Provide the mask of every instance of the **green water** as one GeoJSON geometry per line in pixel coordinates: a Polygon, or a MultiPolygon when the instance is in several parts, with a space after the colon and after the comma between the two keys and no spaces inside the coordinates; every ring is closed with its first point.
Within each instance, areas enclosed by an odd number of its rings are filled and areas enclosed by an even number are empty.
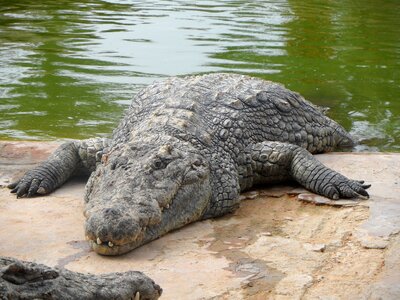
{"type": "Polygon", "coordinates": [[[400,151],[400,1],[350,0],[346,1],[310,0],[241,1],[237,0],[202,1],[177,0],[109,1],[32,1],[0,0],[0,139],[48,140],[68,138],[85,138],[109,134],[136,92],[145,85],[167,76],[221,71],[242,73],[280,82],[297,91],[316,104],[331,107],[329,115],[341,123],[363,143],[358,150],[400,151]]]}

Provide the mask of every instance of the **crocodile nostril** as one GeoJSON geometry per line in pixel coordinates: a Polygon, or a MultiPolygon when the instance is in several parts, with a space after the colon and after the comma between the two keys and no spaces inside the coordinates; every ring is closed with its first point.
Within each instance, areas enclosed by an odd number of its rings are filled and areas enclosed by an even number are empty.
{"type": "Polygon", "coordinates": [[[118,215],[118,211],[116,209],[112,208],[108,208],[104,210],[104,214],[107,215],[115,216],[118,215]]]}

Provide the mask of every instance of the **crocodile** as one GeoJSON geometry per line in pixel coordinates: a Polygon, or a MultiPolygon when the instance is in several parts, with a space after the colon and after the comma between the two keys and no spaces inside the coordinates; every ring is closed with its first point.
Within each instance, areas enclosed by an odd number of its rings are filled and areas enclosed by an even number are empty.
{"type": "Polygon", "coordinates": [[[0,299],[53,299],[51,300],[76,299],[86,300],[93,299],[100,300],[117,299],[153,300],[159,298],[162,292],[161,288],[141,272],[134,271],[96,275],[73,272],[65,269],[56,269],[40,264],[18,260],[14,258],[0,257],[0,299]]]}
{"type": "Polygon", "coordinates": [[[294,180],[309,190],[334,200],[341,198],[368,198],[367,185],[361,180],[352,180],[325,166],[314,158],[312,154],[331,151],[336,148],[353,147],[354,141],[341,125],[326,116],[322,109],[306,100],[299,94],[289,90],[280,84],[244,75],[220,73],[183,77],[173,77],[152,84],[137,93],[111,138],[94,138],[86,140],[65,142],[43,163],[9,186],[18,197],[30,197],[49,193],[59,187],[71,176],[82,171],[90,173],[84,196],[85,234],[93,250],[102,255],[120,255],[158,238],[170,231],[196,221],[221,216],[236,210],[240,203],[240,193],[255,186],[294,180]]]}

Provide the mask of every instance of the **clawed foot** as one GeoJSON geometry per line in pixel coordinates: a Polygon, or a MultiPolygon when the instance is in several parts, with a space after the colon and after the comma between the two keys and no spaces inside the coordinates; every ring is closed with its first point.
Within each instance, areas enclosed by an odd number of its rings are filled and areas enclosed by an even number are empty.
{"type": "Polygon", "coordinates": [[[32,197],[36,195],[42,195],[47,194],[53,190],[51,187],[54,186],[55,183],[50,180],[51,179],[46,178],[35,169],[30,171],[29,171],[20,179],[8,185],[8,188],[11,189],[11,193],[15,193],[17,196],[17,198],[24,197],[32,197]]]}
{"type": "Polygon", "coordinates": [[[369,195],[366,190],[372,185],[368,184],[364,184],[364,181],[350,180],[343,176],[340,175],[333,178],[323,189],[323,195],[331,199],[336,200],[340,198],[355,198],[368,199],[369,195]]]}

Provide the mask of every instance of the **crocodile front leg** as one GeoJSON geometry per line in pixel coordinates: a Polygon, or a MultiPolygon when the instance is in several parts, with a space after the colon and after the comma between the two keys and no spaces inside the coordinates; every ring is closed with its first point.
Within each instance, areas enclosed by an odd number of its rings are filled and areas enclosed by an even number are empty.
{"type": "Polygon", "coordinates": [[[108,140],[104,138],[96,138],[80,141],[72,141],[64,143],[45,161],[35,168],[29,171],[21,178],[8,186],[12,193],[16,193],[17,197],[31,197],[37,194],[47,194],[59,187],[78,170],[83,170],[86,172],[91,172],[95,170],[97,164],[100,160],[103,153],[108,144],[108,140]]]}
{"type": "Polygon", "coordinates": [[[236,167],[232,160],[227,157],[218,156],[213,158],[211,165],[211,191],[212,189],[210,202],[207,208],[203,214],[202,219],[217,217],[233,212],[239,207],[239,196],[240,192],[239,177],[236,167]]]}
{"type": "Polygon", "coordinates": [[[306,188],[316,193],[327,197],[336,200],[340,198],[369,198],[367,190],[371,185],[365,185],[363,181],[357,181],[349,179],[335,171],[325,166],[317,160],[305,149],[295,145],[277,142],[264,142],[256,144],[251,148],[250,152],[253,172],[254,183],[275,182],[289,177],[295,180],[306,188]]]}

